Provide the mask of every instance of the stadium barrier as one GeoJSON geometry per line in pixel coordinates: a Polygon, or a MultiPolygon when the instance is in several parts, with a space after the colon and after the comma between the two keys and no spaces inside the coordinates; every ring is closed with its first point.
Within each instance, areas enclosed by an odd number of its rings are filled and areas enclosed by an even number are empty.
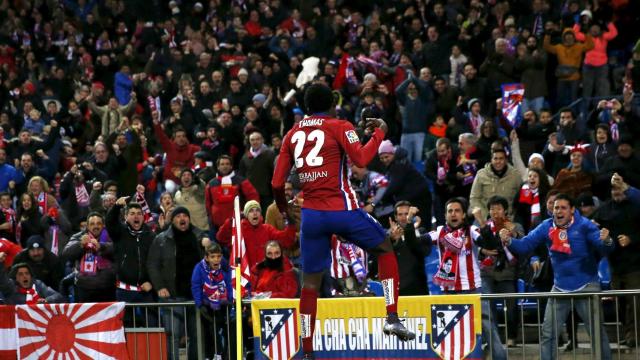
{"type": "MultiPolygon", "coordinates": [[[[579,299],[586,299],[595,325],[592,342],[586,331],[585,322],[572,313],[566,323],[575,322],[576,331],[556,329],[563,339],[554,344],[555,359],[600,359],[601,317],[607,332],[613,359],[640,359],[638,320],[640,289],[589,293],[530,293],[402,297],[399,304],[399,312],[408,327],[417,332],[416,340],[406,343],[398,342],[381,334],[384,315],[383,299],[378,297],[319,299],[314,346],[318,359],[411,358],[438,358],[445,355],[440,351],[456,352],[461,357],[451,356],[446,358],[461,358],[468,349],[467,359],[483,359],[495,344],[482,342],[480,320],[480,301],[495,302],[497,312],[484,314],[496,324],[509,359],[539,359],[541,355],[542,326],[546,303],[550,299],[570,301],[571,305],[579,299]],[[518,330],[516,341],[507,347],[510,320],[507,303],[515,303],[518,330]],[[461,339],[448,334],[461,332],[451,321],[457,317],[473,327],[466,330],[475,336],[461,339]],[[625,314],[621,307],[625,302],[630,308],[629,316],[633,316],[630,338],[626,340],[623,325],[625,314]],[[464,305],[473,305],[473,316],[466,319],[464,305]]],[[[235,316],[230,306],[215,314],[217,327],[208,331],[203,328],[204,320],[191,302],[177,303],[161,303],[127,304],[127,340],[131,359],[172,359],[177,353],[178,359],[206,359],[205,347],[218,355],[213,359],[235,359],[235,316]],[[189,333],[189,322],[196,324],[195,341],[198,356],[190,356],[187,349],[193,340],[183,335],[189,333]],[[183,323],[180,315],[185,313],[193,313],[183,323]],[[174,338],[171,330],[182,329],[174,338]]],[[[267,300],[244,301],[243,318],[252,322],[254,336],[238,359],[246,358],[248,352],[253,359],[270,359],[299,358],[300,343],[297,335],[300,328],[297,299],[271,299],[267,300]],[[290,331],[292,336],[286,337],[286,331],[290,331]]],[[[245,338],[251,330],[245,326],[245,338]]]]}

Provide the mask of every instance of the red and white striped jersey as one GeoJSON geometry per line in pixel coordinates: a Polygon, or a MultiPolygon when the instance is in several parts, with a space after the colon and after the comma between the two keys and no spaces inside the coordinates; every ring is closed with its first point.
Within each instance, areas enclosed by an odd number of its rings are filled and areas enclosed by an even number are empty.
{"type": "Polygon", "coordinates": [[[357,258],[364,267],[365,274],[367,271],[367,252],[353,244],[340,242],[334,234],[331,239],[331,266],[330,270],[332,279],[342,279],[355,275],[352,265],[357,258]]]}
{"type": "MultiPolygon", "coordinates": [[[[352,124],[347,121],[328,117],[314,115],[300,121],[285,135],[272,182],[273,190],[282,190],[292,165],[294,165],[304,194],[303,208],[318,210],[331,211],[353,210],[358,208],[358,200],[349,180],[347,162],[347,156],[353,164],[365,168],[377,153],[378,146],[384,138],[384,131],[376,129],[371,139],[363,146],[352,124]]],[[[280,208],[284,209],[286,204],[277,203],[280,208]]]]}
{"type": "MultiPolygon", "coordinates": [[[[454,286],[444,288],[445,291],[456,291],[473,290],[481,288],[481,275],[478,258],[478,248],[475,243],[480,236],[480,231],[477,226],[471,225],[465,235],[466,239],[464,245],[459,254],[458,262],[458,268],[455,272],[457,275],[454,286]]],[[[440,261],[442,262],[445,251],[445,247],[443,237],[449,232],[448,227],[438,225],[437,229],[429,233],[433,244],[436,245],[439,252],[440,261]]]]}

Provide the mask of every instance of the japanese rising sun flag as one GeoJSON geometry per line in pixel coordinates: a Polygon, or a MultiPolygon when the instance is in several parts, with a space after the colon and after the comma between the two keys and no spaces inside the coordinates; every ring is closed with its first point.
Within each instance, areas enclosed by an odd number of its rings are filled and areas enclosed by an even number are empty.
{"type": "Polygon", "coordinates": [[[51,304],[27,305],[20,305],[15,307],[18,338],[18,359],[79,359],[84,360],[129,359],[127,351],[122,319],[124,312],[124,303],[114,303],[51,304]]]}

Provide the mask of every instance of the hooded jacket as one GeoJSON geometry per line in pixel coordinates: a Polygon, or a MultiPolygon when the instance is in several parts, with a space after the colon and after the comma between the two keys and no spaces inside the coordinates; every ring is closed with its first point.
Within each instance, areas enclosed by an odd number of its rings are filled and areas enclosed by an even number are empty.
{"type": "MultiPolygon", "coordinates": [[[[283,230],[279,230],[268,224],[264,224],[262,218],[258,224],[254,226],[246,219],[241,219],[241,229],[245,242],[246,251],[248,259],[249,267],[252,268],[260,261],[264,259],[265,247],[267,242],[271,240],[275,240],[279,242],[282,248],[290,248],[295,244],[296,234],[296,230],[295,226],[291,224],[283,230]]],[[[231,238],[232,236],[232,221],[229,217],[220,228],[217,234],[217,239],[220,244],[228,248],[232,246],[231,238]]]]}
{"type": "Polygon", "coordinates": [[[256,264],[251,270],[251,275],[252,293],[271,292],[271,298],[295,298],[297,294],[299,285],[297,277],[292,265],[288,258],[282,255],[283,264],[282,269],[273,270],[265,266],[264,260],[256,264]]]}

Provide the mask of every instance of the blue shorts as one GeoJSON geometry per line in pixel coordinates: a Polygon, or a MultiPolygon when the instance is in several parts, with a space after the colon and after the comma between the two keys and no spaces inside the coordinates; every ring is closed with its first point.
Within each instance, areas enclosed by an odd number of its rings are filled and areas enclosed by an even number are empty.
{"type": "Polygon", "coordinates": [[[300,238],[301,246],[302,266],[304,273],[316,273],[328,269],[331,265],[331,237],[335,234],[356,245],[363,249],[368,250],[376,247],[384,241],[386,233],[382,226],[372,217],[362,209],[338,211],[327,211],[308,209],[303,208],[300,238]]]}

